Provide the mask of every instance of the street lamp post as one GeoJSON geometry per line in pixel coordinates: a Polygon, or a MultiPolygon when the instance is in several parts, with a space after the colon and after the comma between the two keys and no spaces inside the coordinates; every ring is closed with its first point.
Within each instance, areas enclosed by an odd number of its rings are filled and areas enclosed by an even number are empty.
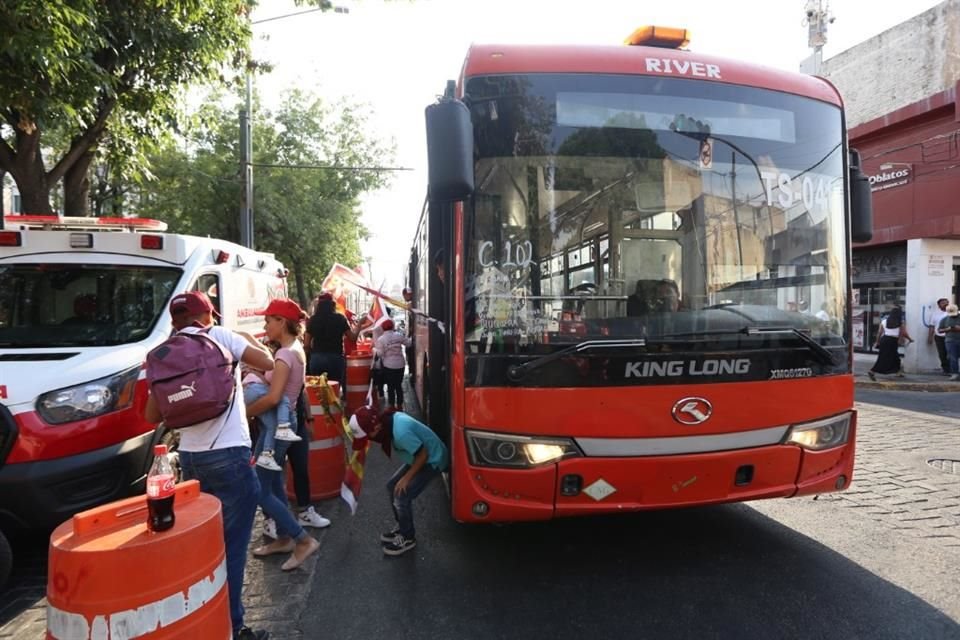
{"type": "MultiPolygon", "coordinates": [[[[252,72],[248,67],[246,75],[245,106],[239,112],[240,138],[240,164],[241,178],[243,185],[239,215],[239,222],[240,244],[248,248],[254,248],[253,166],[252,155],[252,72]]],[[[276,16],[255,21],[251,21],[251,31],[253,25],[325,10],[322,8],[315,8],[284,15],[276,16]]],[[[335,6],[330,8],[334,13],[343,14],[349,14],[349,7],[335,6]]]]}

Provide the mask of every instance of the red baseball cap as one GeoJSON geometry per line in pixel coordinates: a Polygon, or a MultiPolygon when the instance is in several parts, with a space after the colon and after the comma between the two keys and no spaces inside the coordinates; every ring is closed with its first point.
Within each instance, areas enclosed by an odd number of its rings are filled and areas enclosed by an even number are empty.
{"type": "Polygon", "coordinates": [[[183,313],[187,313],[191,315],[196,315],[204,313],[208,311],[219,317],[219,315],[209,298],[205,293],[198,291],[189,291],[175,295],[172,299],[169,306],[170,315],[175,315],[183,313]]]}
{"type": "Polygon", "coordinates": [[[395,327],[394,322],[388,318],[381,323],[381,327],[383,331],[393,330],[395,327]]]}
{"type": "Polygon", "coordinates": [[[293,322],[298,322],[306,318],[306,314],[302,309],[295,301],[288,299],[274,299],[268,305],[266,309],[260,311],[255,315],[274,316],[282,317],[293,322]]]}

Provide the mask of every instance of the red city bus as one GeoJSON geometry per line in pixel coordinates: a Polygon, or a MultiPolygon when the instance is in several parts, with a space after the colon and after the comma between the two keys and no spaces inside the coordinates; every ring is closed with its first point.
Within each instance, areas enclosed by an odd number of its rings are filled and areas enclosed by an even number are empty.
{"type": "Polygon", "coordinates": [[[683,51],[685,31],[647,28],[636,31],[625,46],[472,46],[458,82],[427,113],[430,188],[411,255],[409,280],[417,306],[444,324],[416,321],[414,385],[430,424],[450,445],[452,513],[458,521],[512,521],[806,495],[845,489],[852,479],[856,426],[850,344],[850,242],[870,239],[870,192],[855,151],[847,149],[842,98],[826,80],[683,51]]]}

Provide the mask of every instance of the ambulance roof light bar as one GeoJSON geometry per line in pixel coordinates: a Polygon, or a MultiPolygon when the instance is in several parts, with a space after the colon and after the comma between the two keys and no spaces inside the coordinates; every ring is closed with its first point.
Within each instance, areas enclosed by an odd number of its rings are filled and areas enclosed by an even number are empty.
{"type": "Polygon", "coordinates": [[[164,232],[167,228],[167,223],[158,220],[142,218],[92,217],[76,217],[49,215],[8,215],[4,217],[5,227],[13,229],[70,230],[150,232],[164,232]]]}
{"type": "Polygon", "coordinates": [[[645,46],[675,49],[684,49],[690,44],[690,33],[688,29],[647,25],[638,28],[627,37],[623,44],[631,46],[645,46]]]}

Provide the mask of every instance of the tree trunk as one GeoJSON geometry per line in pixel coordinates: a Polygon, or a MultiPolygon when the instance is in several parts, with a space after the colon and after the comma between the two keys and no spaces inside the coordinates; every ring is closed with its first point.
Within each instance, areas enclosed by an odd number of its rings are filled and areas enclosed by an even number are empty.
{"type": "Polygon", "coordinates": [[[64,215],[82,217],[89,216],[90,206],[90,191],[89,168],[94,157],[94,149],[91,147],[84,152],[66,171],[64,175],[64,215]]]}
{"type": "Polygon", "coordinates": [[[305,282],[303,274],[302,264],[298,261],[294,261],[293,263],[296,286],[297,292],[297,296],[300,306],[305,309],[307,308],[306,299],[306,293],[305,282]]]}
{"type": "Polygon", "coordinates": [[[40,130],[35,128],[29,134],[20,128],[16,130],[17,144],[17,152],[14,159],[14,166],[10,169],[10,173],[17,185],[21,198],[21,211],[26,214],[51,215],[53,211],[50,205],[50,189],[40,149],[40,130]]]}

